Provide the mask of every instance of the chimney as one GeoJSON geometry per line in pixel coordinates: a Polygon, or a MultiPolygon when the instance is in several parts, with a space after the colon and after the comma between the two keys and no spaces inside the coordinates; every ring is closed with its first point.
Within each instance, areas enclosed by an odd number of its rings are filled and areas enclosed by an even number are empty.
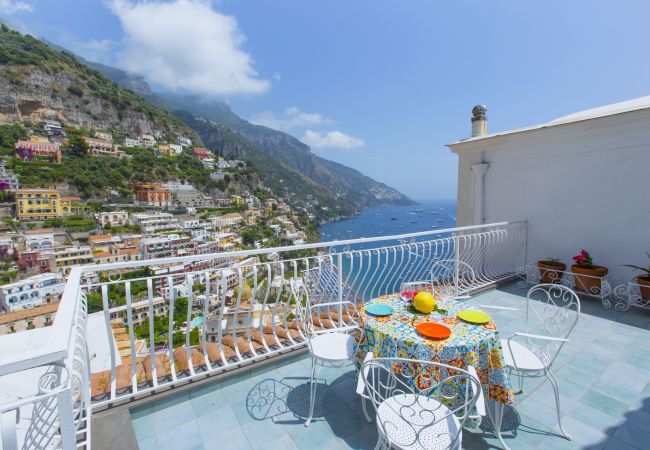
{"type": "Polygon", "coordinates": [[[473,116],[471,120],[472,124],[472,128],[471,137],[483,136],[483,135],[487,134],[487,119],[486,115],[487,107],[484,105],[477,105],[473,107],[472,112],[473,116]]]}

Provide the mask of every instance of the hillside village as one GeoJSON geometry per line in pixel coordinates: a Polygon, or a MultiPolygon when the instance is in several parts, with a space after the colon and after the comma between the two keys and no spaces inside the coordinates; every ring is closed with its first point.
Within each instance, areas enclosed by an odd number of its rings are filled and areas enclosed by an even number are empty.
{"type": "MultiPolygon", "coordinates": [[[[208,254],[226,251],[305,243],[318,240],[318,234],[307,211],[296,211],[262,185],[244,161],[227,159],[194,144],[190,137],[178,136],[174,142],[169,142],[159,133],[124,136],[120,141],[108,130],[83,130],[66,127],[56,120],[46,120],[37,125],[2,124],[2,157],[0,161],[0,295],[0,335],[51,325],[69,272],[75,266],[208,254]],[[164,161],[167,167],[194,167],[195,177],[204,179],[201,186],[196,186],[186,172],[177,172],[187,178],[172,180],[173,170],[163,179],[134,181],[117,189],[109,186],[102,191],[83,189],[83,185],[58,181],[47,183],[49,175],[69,163],[88,164],[100,159],[106,168],[110,162],[132,160],[149,157],[145,161],[164,161]]],[[[185,273],[212,263],[172,264],[159,263],[149,269],[153,275],[169,275],[181,279],[185,273]]],[[[101,298],[89,298],[90,312],[102,309],[101,298]]],[[[98,270],[87,282],[99,281],[108,275],[98,270]]],[[[165,285],[155,285],[156,295],[165,295],[165,285]]],[[[101,184],[96,178],[91,185],[101,184]]],[[[123,276],[134,275],[125,270],[123,276]]]]}

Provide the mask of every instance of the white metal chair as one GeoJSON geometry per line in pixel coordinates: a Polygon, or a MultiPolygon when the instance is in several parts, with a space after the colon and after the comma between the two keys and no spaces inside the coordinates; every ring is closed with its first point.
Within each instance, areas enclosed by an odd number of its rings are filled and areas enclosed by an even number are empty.
{"type": "MultiPolygon", "coordinates": [[[[353,333],[361,333],[361,329],[354,318],[359,316],[354,301],[346,300],[325,301],[328,297],[322,297],[317,301],[312,302],[308,288],[300,279],[292,279],[291,284],[292,295],[295,300],[299,318],[301,332],[304,334],[308,344],[311,360],[309,408],[309,415],[304,426],[309,426],[313,418],[315,402],[316,388],[315,382],[321,367],[339,367],[353,363],[357,345],[353,333]]],[[[368,421],[371,420],[364,404],[364,413],[368,421]]]]}
{"type": "Polygon", "coordinates": [[[567,287],[554,284],[540,284],[531,288],[527,294],[525,331],[512,334],[509,338],[501,340],[506,365],[510,373],[517,373],[520,392],[523,392],[523,378],[528,377],[538,377],[545,376],[551,383],[554,390],[559,428],[566,439],[571,439],[562,426],[558,384],[551,370],[552,366],[565,343],[569,341],[569,336],[573,330],[580,316],[580,300],[576,293],[567,287]]]}
{"type": "Polygon", "coordinates": [[[449,298],[456,299],[469,293],[476,283],[476,276],[472,267],[467,263],[457,259],[447,259],[438,261],[433,264],[430,273],[431,274],[433,289],[439,291],[443,298],[449,298]]]}
{"type": "Polygon", "coordinates": [[[482,392],[479,380],[468,371],[438,363],[399,358],[369,358],[363,364],[360,371],[360,376],[363,382],[363,389],[375,408],[379,438],[374,450],[394,448],[413,450],[424,450],[461,449],[462,429],[482,392]],[[414,389],[415,377],[419,377],[419,389],[414,389]],[[445,405],[454,403],[453,410],[445,405]]]}

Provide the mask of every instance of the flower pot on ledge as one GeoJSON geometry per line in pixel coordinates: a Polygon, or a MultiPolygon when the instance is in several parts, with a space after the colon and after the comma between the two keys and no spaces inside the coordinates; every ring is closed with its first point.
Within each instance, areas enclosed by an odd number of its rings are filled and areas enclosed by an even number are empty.
{"type": "Polygon", "coordinates": [[[575,288],[595,295],[599,295],[601,291],[601,278],[608,274],[608,268],[601,266],[591,265],[593,266],[587,266],[575,264],[571,266],[571,270],[574,274],[575,282],[575,288]]]}
{"type": "Polygon", "coordinates": [[[539,269],[540,281],[542,283],[560,283],[562,279],[563,273],[566,269],[566,264],[558,261],[548,260],[541,260],[537,262],[538,271],[539,269]]]}
{"type": "Polygon", "coordinates": [[[644,304],[650,304],[650,275],[644,275],[636,277],[635,281],[639,286],[641,299],[644,304]]]}

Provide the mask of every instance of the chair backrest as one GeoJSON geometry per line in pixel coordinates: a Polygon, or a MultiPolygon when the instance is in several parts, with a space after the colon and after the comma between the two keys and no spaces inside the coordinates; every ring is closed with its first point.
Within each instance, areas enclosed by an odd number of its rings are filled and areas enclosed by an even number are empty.
{"type": "Polygon", "coordinates": [[[433,441],[437,449],[457,447],[462,429],[480,394],[481,386],[478,379],[465,370],[431,361],[422,361],[399,358],[370,358],[363,363],[360,372],[366,394],[377,412],[382,407],[382,414],[377,414],[377,421],[384,434],[394,446],[402,448],[411,447],[433,448],[433,441]],[[454,421],[454,414],[459,423],[459,427],[449,427],[450,433],[440,434],[438,430],[442,423],[454,421]]]}
{"type": "Polygon", "coordinates": [[[434,262],[430,272],[434,291],[446,298],[452,298],[469,292],[476,285],[476,277],[474,271],[470,265],[462,261],[454,259],[445,259],[434,262]]]}
{"type": "Polygon", "coordinates": [[[295,304],[295,308],[298,318],[299,329],[308,341],[317,335],[326,333],[337,332],[346,333],[359,330],[358,322],[354,319],[358,316],[356,303],[350,300],[331,300],[331,296],[312,296],[308,283],[301,277],[291,279],[291,301],[295,304]]]}
{"type": "MultiPolygon", "coordinates": [[[[580,300],[577,294],[566,286],[555,284],[538,284],[529,290],[527,296],[526,323],[526,333],[541,335],[557,338],[568,339],[580,316],[580,300]]],[[[565,342],[561,341],[550,341],[535,339],[529,339],[527,344],[548,366],[552,364],[565,342]]]]}

